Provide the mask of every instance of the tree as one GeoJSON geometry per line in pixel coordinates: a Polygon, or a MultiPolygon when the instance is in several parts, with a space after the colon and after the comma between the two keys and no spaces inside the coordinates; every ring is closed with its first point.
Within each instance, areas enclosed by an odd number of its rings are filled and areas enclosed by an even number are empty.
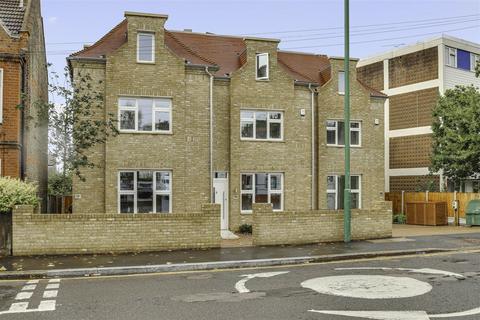
{"type": "Polygon", "coordinates": [[[443,171],[444,176],[456,183],[464,179],[469,178],[476,174],[480,173],[480,92],[473,86],[457,86],[456,88],[447,90],[444,95],[439,100],[433,112],[434,121],[432,126],[433,134],[433,147],[431,172],[443,171]]]}
{"type": "Polygon", "coordinates": [[[68,68],[65,68],[62,80],[56,72],[51,73],[49,88],[51,102],[37,102],[40,114],[48,114],[49,132],[49,147],[51,155],[61,164],[61,172],[64,182],[68,180],[67,176],[75,173],[83,182],[84,178],[81,172],[82,168],[92,168],[96,166],[89,154],[89,150],[96,145],[104,143],[109,136],[116,136],[118,132],[116,123],[117,121],[113,113],[104,114],[104,96],[102,90],[102,81],[94,79],[89,73],[80,71],[70,77],[68,68]]]}

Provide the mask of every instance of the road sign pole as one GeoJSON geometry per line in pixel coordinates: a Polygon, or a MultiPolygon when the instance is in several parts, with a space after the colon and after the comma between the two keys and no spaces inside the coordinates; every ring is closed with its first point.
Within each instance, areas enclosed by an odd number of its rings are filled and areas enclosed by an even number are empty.
{"type": "Polygon", "coordinates": [[[344,67],[345,86],[344,101],[344,114],[345,148],[345,175],[344,206],[344,242],[347,243],[351,241],[351,193],[350,186],[351,182],[350,175],[350,71],[349,33],[349,0],[344,0],[344,24],[345,40],[344,67]]]}

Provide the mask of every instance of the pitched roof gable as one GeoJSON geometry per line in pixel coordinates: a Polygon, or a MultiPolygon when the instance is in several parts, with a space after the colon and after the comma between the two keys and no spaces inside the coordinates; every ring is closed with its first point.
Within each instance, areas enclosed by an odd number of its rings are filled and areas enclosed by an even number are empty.
{"type": "Polygon", "coordinates": [[[0,0],[0,24],[7,32],[11,36],[18,36],[20,32],[22,27],[25,14],[25,6],[20,7],[20,0],[0,0]]]}

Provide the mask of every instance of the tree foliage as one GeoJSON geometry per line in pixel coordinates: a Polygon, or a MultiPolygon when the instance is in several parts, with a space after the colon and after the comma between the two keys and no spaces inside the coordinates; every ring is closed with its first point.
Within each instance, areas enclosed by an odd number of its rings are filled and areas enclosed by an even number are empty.
{"type": "Polygon", "coordinates": [[[66,67],[62,78],[55,72],[51,73],[49,88],[51,101],[47,103],[41,101],[37,102],[40,114],[48,114],[49,132],[49,150],[52,155],[61,165],[64,178],[70,172],[84,180],[80,169],[87,167],[91,168],[97,165],[91,158],[89,150],[96,145],[104,143],[109,136],[114,136],[118,134],[116,117],[111,113],[105,114],[104,107],[103,82],[94,79],[88,72],[78,71],[71,77],[66,67]]]}
{"type": "Polygon", "coordinates": [[[433,148],[431,172],[442,170],[445,176],[455,182],[471,177],[476,174],[480,173],[480,92],[473,86],[458,86],[454,89],[447,90],[444,95],[440,98],[433,112],[434,121],[432,126],[433,134],[433,148]]]}
{"type": "Polygon", "coordinates": [[[64,196],[71,195],[72,193],[72,178],[71,174],[67,173],[68,174],[54,173],[56,174],[49,175],[48,182],[48,193],[49,195],[58,196],[64,196]]]}
{"type": "Polygon", "coordinates": [[[37,197],[37,186],[34,184],[21,181],[20,180],[8,177],[0,177],[0,213],[8,212],[13,209],[15,205],[30,205],[34,206],[38,205],[39,201],[37,197]]]}

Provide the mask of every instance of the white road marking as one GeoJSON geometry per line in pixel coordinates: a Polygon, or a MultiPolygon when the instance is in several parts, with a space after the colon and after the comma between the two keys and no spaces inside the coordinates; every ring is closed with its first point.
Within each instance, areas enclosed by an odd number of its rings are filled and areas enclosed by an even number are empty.
{"type": "Polygon", "coordinates": [[[337,296],[370,299],[382,299],[405,298],[418,296],[429,292],[433,289],[430,284],[412,278],[402,277],[397,277],[373,275],[346,275],[342,276],[335,276],[315,278],[300,283],[302,287],[311,289],[319,293],[337,296]]]}
{"type": "Polygon", "coordinates": [[[22,291],[32,291],[36,289],[36,285],[34,284],[30,285],[25,285],[22,289],[22,291]]]}
{"type": "Polygon", "coordinates": [[[29,284],[38,284],[39,282],[39,280],[30,280],[26,283],[29,284]]]}
{"type": "Polygon", "coordinates": [[[60,279],[51,279],[47,282],[52,283],[58,283],[62,280],[60,279]]]}
{"type": "Polygon", "coordinates": [[[10,307],[8,312],[13,313],[25,312],[25,310],[27,310],[29,302],[20,302],[18,303],[13,303],[10,307]]]}
{"type": "Polygon", "coordinates": [[[246,282],[251,279],[256,278],[267,278],[279,275],[288,273],[290,271],[284,271],[282,272],[268,272],[266,273],[248,274],[240,276],[245,278],[237,282],[235,286],[236,290],[240,293],[248,293],[251,291],[245,287],[246,282]]]}
{"type": "Polygon", "coordinates": [[[359,317],[368,319],[383,320],[429,320],[429,317],[427,313],[423,311],[344,311],[322,310],[308,310],[312,312],[324,314],[345,316],[352,317],[359,317]]]}
{"type": "Polygon", "coordinates": [[[40,302],[38,309],[39,312],[48,311],[54,311],[56,308],[56,301],[54,300],[45,300],[40,302]]]}
{"type": "Polygon", "coordinates": [[[46,290],[53,289],[59,289],[60,284],[56,283],[52,284],[48,284],[47,283],[46,290]]]}
{"type": "Polygon", "coordinates": [[[45,291],[43,294],[43,298],[56,298],[58,294],[58,290],[48,290],[50,291],[45,291]]]}
{"type": "Polygon", "coordinates": [[[466,277],[460,274],[447,271],[440,270],[427,268],[418,269],[404,268],[400,268],[378,267],[353,267],[351,268],[336,268],[334,269],[338,271],[351,270],[372,270],[393,271],[393,270],[400,271],[405,271],[413,273],[430,274],[442,275],[454,277],[463,281],[466,277]]]}
{"type": "Polygon", "coordinates": [[[474,309],[462,312],[459,312],[447,314],[437,314],[429,315],[431,319],[432,318],[445,318],[458,317],[474,315],[480,314],[480,307],[474,309]]]}
{"type": "Polygon", "coordinates": [[[15,300],[23,300],[30,299],[33,294],[33,292],[27,292],[29,291],[25,292],[23,291],[21,292],[20,292],[16,295],[15,300]]]}

